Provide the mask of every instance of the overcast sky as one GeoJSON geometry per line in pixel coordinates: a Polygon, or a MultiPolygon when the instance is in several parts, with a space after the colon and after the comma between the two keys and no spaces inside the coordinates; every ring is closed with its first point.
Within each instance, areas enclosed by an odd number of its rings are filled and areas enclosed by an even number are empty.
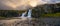
{"type": "Polygon", "coordinates": [[[31,7],[36,7],[37,5],[50,4],[60,3],[60,0],[0,0],[0,10],[22,10],[27,9],[31,7]]]}

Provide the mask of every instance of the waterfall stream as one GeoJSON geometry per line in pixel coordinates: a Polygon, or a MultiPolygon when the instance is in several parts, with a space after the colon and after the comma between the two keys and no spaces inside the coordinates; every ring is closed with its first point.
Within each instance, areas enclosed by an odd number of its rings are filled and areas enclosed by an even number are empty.
{"type": "MultiPolygon", "coordinates": [[[[29,17],[30,19],[31,15],[32,10],[30,8],[28,11],[27,17],[29,17]]],[[[26,13],[25,11],[24,14],[23,12],[21,17],[25,17],[26,13]]]]}
{"type": "Polygon", "coordinates": [[[31,9],[28,9],[28,11],[27,12],[22,13],[22,16],[21,17],[23,18],[23,17],[25,18],[26,13],[27,13],[27,16],[26,16],[28,20],[29,23],[29,26],[30,26],[31,23],[31,20],[32,18],[31,17],[32,10],[31,9]],[[27,12],[28,12],[28,13],[27,12]]]}
{"type": "Polygon", "coordinates": [[[26,12],[22,13],[22,16],[20,17],[25,17],[26,12]]]}
{"type": "Polygon", "coordinates": [[[32,10],[30,9],[29,8],[28,15],[27,17],[31,17],[32,10]]]}

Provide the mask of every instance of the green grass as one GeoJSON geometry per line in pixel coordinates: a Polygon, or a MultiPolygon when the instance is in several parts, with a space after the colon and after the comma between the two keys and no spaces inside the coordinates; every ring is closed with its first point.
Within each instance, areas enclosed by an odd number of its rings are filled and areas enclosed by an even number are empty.
{"type": "Polygon", "coordinates": [[[46,17],[60,17],[60,13],[56,13],[52,14],[44,14],[41,16],[46,17]]]}
{"type": "MultiPolygon", "coordinates": [[[[50,14],[44,14],[40,17],[60,17],[60,13],[52,13],[50,14]]],[[[0,19],[3,19],[8,17],[0,17],[0,19]]]]}

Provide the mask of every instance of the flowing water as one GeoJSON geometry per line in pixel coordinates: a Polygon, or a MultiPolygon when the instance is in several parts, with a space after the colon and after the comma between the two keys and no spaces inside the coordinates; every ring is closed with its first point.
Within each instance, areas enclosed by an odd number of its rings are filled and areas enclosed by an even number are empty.
{"type": "MultiPolygon", "coordinates": [[[[31,18],[31,14],[32,10],[30,8],[28,11],[27,17],[30,18],[31,18]]],[[[20,17],[25,17],[25,16],[27,12],[22,13],[22,16],[20,17]]]]}
{"type": "MultiPolygon", "coordinates": [[[[27,18],[29,21],[28,21],[30,25],[31,22],[31,18],[32,20],[31,15],[32,10],[30,8],[28,11],[27,18]]],[[[21,14],[23,15],[20,17],[25,17],[26,13],[27,12],[21,14]]],[[[29,24],[28,26],[30,26],[29,24]]]]}
{"type": "Polygon", "coordinates": [[[27,17],[31,17],[31,14],[32,10],[30,9],[29,8],[28,15],[27,17]]]}
{"type": "Polygon", "coordinates": [[[22,16],[20,17],[25,17],[25,14],[27,13],[22,13],[22,16]]]}

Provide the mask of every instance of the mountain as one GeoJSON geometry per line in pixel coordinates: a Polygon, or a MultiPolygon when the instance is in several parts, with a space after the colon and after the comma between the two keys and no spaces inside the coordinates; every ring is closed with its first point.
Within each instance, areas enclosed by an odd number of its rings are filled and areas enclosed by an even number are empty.
{"type": "Polygon", "coordinates": [[[50,4],[40,5],[36,7],[32,10],[32,16],[35,17],[39,17],[44,14],[48,14],[55,13],[59,13],[60,11],[60,3],[55,3],[57,4],[50,4]]]}

